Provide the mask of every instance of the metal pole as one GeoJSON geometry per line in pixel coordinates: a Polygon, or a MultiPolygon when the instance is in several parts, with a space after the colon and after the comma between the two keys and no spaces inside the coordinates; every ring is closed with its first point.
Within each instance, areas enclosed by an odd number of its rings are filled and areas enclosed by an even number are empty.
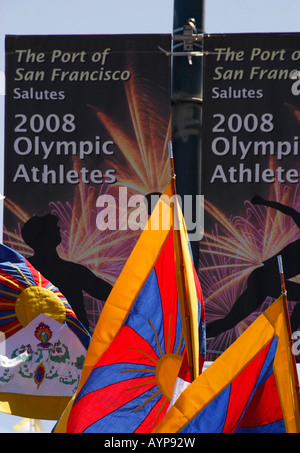
{"type": "MultiPolygon", "coordinates": [[[[193,222],[196,218],[195,211],[196,195],[201,195],[201,127],[202,105],[202,75],[203,59],[198,53],[202,49],[201,38],[204,28],[204,0],[174,0],[173,39],[172,78],[172,139],[174,158],[174,164],[176,176],[177,192],[182,199],[184,213],[184,195],[191,195],[193,199],[193,222]],[[195,55],[183,56],[182,52],[191,53],[195,55]]],[[[199,252],[199,241],[190,241],[196,270],[198,268],[199,252]]],[[[185,224],[189,224],[187,217],[185,224]]]]}

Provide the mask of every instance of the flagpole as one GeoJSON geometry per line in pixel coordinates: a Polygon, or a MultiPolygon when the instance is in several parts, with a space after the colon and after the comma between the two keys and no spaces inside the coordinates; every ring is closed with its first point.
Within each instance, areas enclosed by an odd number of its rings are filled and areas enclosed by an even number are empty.
{"type": "Polygon", "coordinates": [[[186,281],[185,268],[184,264],[182,246],[180,234],[180,220],[179,216],[178,207],[176,184],[176,177],[174,167],[172,144],[170,141],[168,144],[169,152],[169,156],[171,168],[171,176],[172,192],[175,196],[176,202],[174,203],[175,207],[174,223],[175,225],[174,232],[177,236],[179,246],[180,258],[180,269],[183,291],[184,304],[185,312],[185,322],[186,326],[187,338],[185,338],[186,346],[191,382],[195,379],[194,365],[193,361],[191,332],[189,308],[188,304],[186,286],[186,281]]]}
{"type": "MultiPolygon", "coordinates": [[[[293,342],[292,341],[292,333],[290,320],[287,303],[287,293],[286,289],[284,276],[282,259],[281,255],[278,255],[277,257],[280,276],[281,284],[281,292],[283,300],[283,303],[286,321],[288,331],[290,350],[292,351],[293,342]]],[[[292,352],[292,365],[294,374],[298,377],[297,367],[296,364],[295,356],[292,352]]],[[[296,389],[298,400],[299,408],[300,406],[299,389],[299,385],[296,385],[296,389]]]]}

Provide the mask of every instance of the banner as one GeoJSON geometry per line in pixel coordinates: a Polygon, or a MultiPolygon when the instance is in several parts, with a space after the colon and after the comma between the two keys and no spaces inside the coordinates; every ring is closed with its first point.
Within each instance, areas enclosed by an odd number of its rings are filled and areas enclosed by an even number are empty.
{"type": "Polygon", "coordinates": [[[170,60],[159,48],[170,49],[170,35],[78,35],[74,36],[6,36],[5,186],[4,243],[25,256],[45,277],[50,279],[64,294],[85,326],[93,330],[108,294],[124,265],[148,218],[149,196],[163,191],[169,180],[169,167],[167,143],[170,138],[170,60]]]}
{"type": "Polygon", "coordinates": [[[205,39],[204,80],[202,190],[205,200],[205,234],[200,246],[200,279],[206,304],[208,351],[213,359],[227,348],[271,302],[278,298],[281,292],[277,255],[282,255],[292,329],[293,332],[300,326],[299,255],[300,198],[299,187],[300,83],[300,34],[251,34],[207,35],[205,39]]]}

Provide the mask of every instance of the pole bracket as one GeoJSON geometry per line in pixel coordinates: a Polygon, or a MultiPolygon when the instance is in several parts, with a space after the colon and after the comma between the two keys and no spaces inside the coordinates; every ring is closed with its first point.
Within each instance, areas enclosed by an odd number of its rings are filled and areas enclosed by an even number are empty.
{"type": "Polygon", "coordinates": [[[202,43],[204,35],[203,33],[198,33],[196,26],[196,22],[194,18],[190,18],[185,25],[181,28],[174,31],[183,33],[181,34],[176,34],[172,36],[172,40],[177,44],[173,44],[173,51],[167,51],[162,48],[158,46],[159,50],[165,53],[166,56],[179,57],[183,56],[188,58],[189,64],[192,65],[192,57],[202,57],[204,54],[202,47],[202,43]],[[174,51],[174,49],[179,48],[181,45],[182,50],[178,51],[174,51]],[[197,47],[201,49],[198,51],[193,48],[197,47]]]}

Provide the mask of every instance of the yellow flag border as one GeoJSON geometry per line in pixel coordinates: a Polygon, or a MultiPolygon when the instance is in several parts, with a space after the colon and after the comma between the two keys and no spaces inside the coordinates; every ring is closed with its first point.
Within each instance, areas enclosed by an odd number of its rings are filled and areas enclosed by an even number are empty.
{"type": "Polygon", "coordinates": [[[187,338],[187,329],[184,320],[186,316],[186,310],[189,309],[189,316],[188,321],[190,325],[191,341],[190,345],[186,340],[186,349],[191,348],[190,354],[188,351],[188,357],[191,355],[194,372],[194,378],[198,377],[200,371],[199,368],[199,336],[198,313],[198,303],[193,268],[190,251],[188,245],[188,239],[185,224],[182,216],[178,219],[180,224],[179,231],[180,235],[174,237],[176,277],[178,290],[180,311],[182,320],[184,337],[187,338]],[[178,256],[181,252],[185,270],[184,274],[185,280],[182,282],[180,266],[180,260],[178,256]],[[186,291],[187,302],[188,307],[185,306],[183,285],[185,285],[186,291]],[[181,243],[181,248],[178,242],[179,240],[181,243]]]}
{"type": "Polygon", "coordinates": [[[0,412],[12,415],[29,418],[51,420],[57,420],[61,415],[68,404],[72,397],[56,396],[44,396],[14,393],[0,392],[0,412]]]}

